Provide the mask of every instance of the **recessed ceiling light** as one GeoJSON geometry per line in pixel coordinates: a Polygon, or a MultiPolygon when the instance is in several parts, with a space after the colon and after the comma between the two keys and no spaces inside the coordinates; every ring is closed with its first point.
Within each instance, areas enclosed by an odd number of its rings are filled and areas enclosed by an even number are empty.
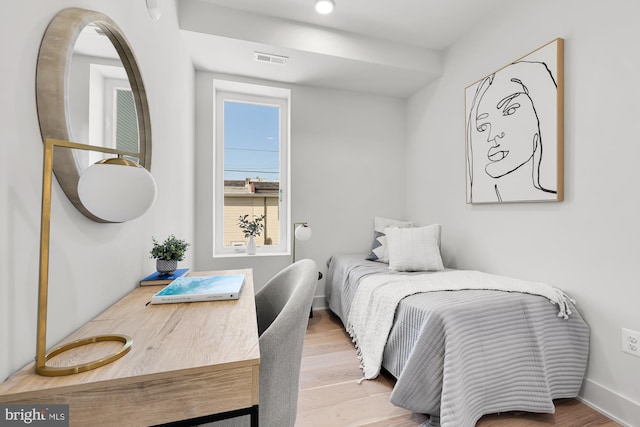
{"type": "Polygon", "coordinates": [[[316,11],[321,14],[328,14],[332,12],[334,8],[335,4],[333,0],[317,0],[315,6],[316,11]]]}

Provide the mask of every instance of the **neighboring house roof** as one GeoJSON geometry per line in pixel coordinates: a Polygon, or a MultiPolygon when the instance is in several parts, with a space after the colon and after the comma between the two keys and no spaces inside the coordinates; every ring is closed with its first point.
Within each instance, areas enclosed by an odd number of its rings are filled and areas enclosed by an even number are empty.
{"type": "Polygon", "coordinates": [[[257,194],[266,195],[275,195],[279,194],[279,182],[275,181],[270,181],[254,180],[248,178],[244,180],[225,180],[224,185],[224,194],[227,195],[249,195],[248,196],[257,194]]]}

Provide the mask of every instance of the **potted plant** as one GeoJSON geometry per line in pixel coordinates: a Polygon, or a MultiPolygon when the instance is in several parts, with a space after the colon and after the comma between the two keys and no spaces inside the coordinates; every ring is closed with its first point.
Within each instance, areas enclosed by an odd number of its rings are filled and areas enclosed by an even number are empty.
{"type": "Polygon", "coordinates": [[[239,216],[238,225],[244,233],[244,237],[248,239],[247,244],[247,254],[255,254],[256,250],[255,237],[259,236],[264,228],[263,222],[265,218],[265,215],[257,216],[254,215],[252,220],[248,219],[250,215],[247,214],[239,216]]]}
{"type": "Polygon", "coordinates": [[[177,268],[178,261],[182,261],[184,259],[187,248],[190,244],[183,240],[177,238],[173,235],[170,235],[163,243],[159,243],[153,236],[152,238],[153,246],[150,252],[152,258],[156,259],[156,268],[159,273],[168,275],[173,273],[177,268]]]}

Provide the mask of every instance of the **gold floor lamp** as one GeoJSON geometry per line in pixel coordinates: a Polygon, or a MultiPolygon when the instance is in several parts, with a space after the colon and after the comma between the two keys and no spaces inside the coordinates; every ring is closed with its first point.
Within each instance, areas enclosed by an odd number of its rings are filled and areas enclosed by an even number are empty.
{"type": "Polygon", "coordinates": [[[54,348],[47,353],[46,348],[49,261],[51,210],[51,198],[54,148],[57,147],[106,153],[118,156],[100,161],[86,169],[80,177],[78,184],[78,196],[85,207],[92,213],[106,222],[122,222],[139,217],[149,209],[155,200],[156,192],[156,185],[150,173],[135,162],[125,159],[124,157],[138,158],[141,153],[132,153],[114,149],[46,138],[44,145],[40,254],[36,359],[36,373],[45,376],[63,376],[88,371],[110,363],[120,358],[130,351],[132,344],[131,337],[119,334],[94,336],[74,341],[54,348]],[[117,351],[100,359],[76,365],[61,367],[47,366],[46,361],[73,348],[104,341],[113,341],[123,343],[117,351]]]}

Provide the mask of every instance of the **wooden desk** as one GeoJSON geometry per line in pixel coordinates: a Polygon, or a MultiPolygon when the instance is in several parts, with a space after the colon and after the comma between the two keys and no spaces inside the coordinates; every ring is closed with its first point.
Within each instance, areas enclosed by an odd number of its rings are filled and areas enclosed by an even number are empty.
{"type": "MultiPolygon", "coordinates": [[[[116,333],[130,335],[133,340],[132,350],[119,360],[91,371],[63,377],[47,377],[36,375],[34,362],[14,374],[0,386],[0,403],[69,404],[70,426],[145,426],[187,420],[183,425],[200,422],[199,417],[242,410],[252,414],[252,424],[257,425],[259,374],[259,350],[252,270],[227,270],[225,271],[193,273],[189,275],[245,274],[247,279],[239,300],[152,305],[147,305],[151,297],[161,286],[139,287],[68,337],[63,342],[100,334],[116,333]]],[[[113,350],[119,343],[97,343],[64,353],[50,360],[47,364],[74,364],[94,359],[113,350]]]]}

